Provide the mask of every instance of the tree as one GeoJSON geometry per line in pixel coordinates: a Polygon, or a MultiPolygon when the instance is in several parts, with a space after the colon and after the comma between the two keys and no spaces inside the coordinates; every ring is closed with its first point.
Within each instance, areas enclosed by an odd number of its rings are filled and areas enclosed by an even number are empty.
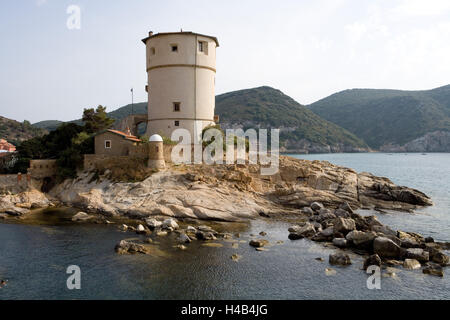
{"type": "Polygon", "coordinates": [[[106,107],[99,105],[94,111],[94,108],[84,109],[82,120],[85,124],[85,131],[90,134],[109,128],[116,120],[109,118],[106,112],[106,107]]]}

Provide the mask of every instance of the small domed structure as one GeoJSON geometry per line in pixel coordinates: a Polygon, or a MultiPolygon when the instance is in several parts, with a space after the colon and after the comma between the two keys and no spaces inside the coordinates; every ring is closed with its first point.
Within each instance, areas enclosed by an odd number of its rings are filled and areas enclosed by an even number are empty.
{"type": "Polygon", "coordinates": [[[149,142],[163,142],[163,138],[159,135],[157,134],[152,135],[149,139],[149,142]]]}
{"type": "Polygon", "coordinates": [[[151,168],[157,169],[161,169],[165,168],[164,152],[163,147],[163,139],[160,135],[156,134],[153,134],[149,139],[149,154],[148,167],[151,168]]]}

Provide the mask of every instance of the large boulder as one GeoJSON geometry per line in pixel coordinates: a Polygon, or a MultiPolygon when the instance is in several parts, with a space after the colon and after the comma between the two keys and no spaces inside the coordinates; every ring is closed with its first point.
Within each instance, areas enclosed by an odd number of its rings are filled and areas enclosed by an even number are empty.
{"type": "Polygon", "coordinates": [[[393,236],[397,237],[397,232],[390,228],[390,227],[383,225],[373,225],[372,227],[371,225],[371,230],[384,235],[393,236]]]}
{"type": "Polygon", "coordinates": [[[333,227],[331,226],[319,232],[310,239],[318,242],[331,241],[333,237],[334,231],[333,227]]]}
{"type": "Polygon", "coordinates": [[[421,267],[421,266],[420,262],[415,259],[405,259],[404,264],[403,262],[403,267],[406,269],[414,270],[415,269],[420,269],[421,267]]]}
{"type": "Polygon", "coordinates": [[[337,218],[334,223],[334,233],[339,232],[345,235],[352,231],[356,229],[356,225],[354,220],[352,219],[341,218],[337,218]]]}
{"type": "Polygon", "coordinates": [[[184,233],[182,233],[178,236],[177,241],[180,243],[190,243],[192,241],[189,236],[188,236],[184,233]]]}
{"type": "Polygon", "coordinates": [[[93,218],[94,217],[84,212],[79,212],[72,217],[72,221],[85,221],[89,220],[93,218]]]}
{"type": "Polygon", "coordinates": [[[310,206],[312,210],[317,211],[318,211],[324,208],[323,204],[322,204],[318,202],[312,202],[310,206]]]}
{"type": "Polygon", "coordinates": [[[312,216],[312,220],[319,222],[323,222],[328,220],[335,219],[336,217],[330,210],[326,209],[321,209],[318,213],[318,215],[313,217],[312,216]]]}
{"type": "Polygon", "coordinates": [[[307,222],[302,226],[294,226],[290,228],[289,229],[290,232],[289,239],[293,240],[300,239],[305,237],[309,237],[313,236],[316,232],[315,228],[311,223],[307,222]]]}
{"type": "Polygon", "coordinates": [[[421,262],[425,262],[429,261],[429,252],[426,251],[420,248],[408,248],[410,249],[406,249],[406,257],[411,259],[415,259],[421,262]]]}
{"type": "Polygon", "coordinates": [[[432,256],[432,261],[441,265],[441,266],[445,266],[449,265],[450,261],[450,258],[445,254],[439,251],[436,251],[432,256]]]}
{"type": "Polygon", "coordinates": [[[394,242],[391,240],[385,237],[378,237],[374,239],[373,246],[373,251],[381,257],[384,258],[392,258],[396,259],[401,257],[402,256],[404,252],[402,248],[394,242]]]}
{"type": "Polygon", "coordinates": [[[365,259],[363,266],[364,270],[367,270],[368,267],[374,265],[380,267],[381,267],[381,259],[378,254],[374,254],[365,259]]]}
{"type": "Polygon", "coordinates": [[[301,213],[307,214],[305,215],[311,216],[315,213],[314,212],[310,207],[303,207],[301,211],[303,212],[301,213]]]}
{"type": "Polygon", "coordinates": [[[333,265],[340,265],[344,266],[349,265],[351,264],[351,260],[348,254],[342,253],[337,253],[333,254],[330,254],[329,259],[329,263],[333,265]]]}
{"type": "Polygon", "coordinates": [[[423,273],[426,274],[442,277],[444,276],[444,272],[443,268],[439,265],[434,264],[430,264],[423,269],[423,273]]]}
{"type": "Polygon", "coordinates": [[[146,220],[145,218],[146,225],[150,228],[152,229],[159,228],[162,226],[162,222],[159,221],[153,218],[147,218],[146,220]]]}
{"type": "Polygon", "coordinates": [[[175,219],[171,218],[167,218],[169,219],[164,220],[162,224],[162,228],[170,228],[174,229],[174,230],[179,228],[179,226],[175,219]]]}
{"type": "Polygon", "coordinates": [[[269,241],[265,239],[252,239],[251,241],[250,239],[249,245],[256,248],[260,248],[263,247],[269,243],[269,241]]]}
{"type": "Polygon", "coordinates": [[[195,234],[196,238],[200,240],[216,240],[216,238],[213,232],[208,231],[204,231],[198,230],[195,234]]]}
{"type": "Polygon", "coordinates": [[[119,254],[129,254],[140,253],[145,254],[149,253],[149,250],[143,245],[134,243],[130,241],[125,240],[121,240],[115,247],[115,251],[119,254]]]}
{"type": "Polygon", "coordinates": [[[339,206],[339,209],[342,209],[350,213],[354,213],[354,212],[349,203],[347,202],[345,202],[339,206]]]}
{"type": "Polygon", "coordinates": [[[344,238],[334,238],[332,242],[334,246],[335,246],[339,248],[343,248],[347,247],[347,240],[344,238]]]}
{"type": "Polygon", "coordinates": [[[355,247],[362,249],[371,250],[373,247],[373,241],[377,235],[373,232],[366,232],[354,230],[347,234],[346,239],[352,243],[355,247]]]}
{"type": "Polygon", "coordinates": [[[339,208],[335,210],[334,213],[335,216],[343,218],[348,218],[350,217],[350,213],[345,210],[339,208]]]}

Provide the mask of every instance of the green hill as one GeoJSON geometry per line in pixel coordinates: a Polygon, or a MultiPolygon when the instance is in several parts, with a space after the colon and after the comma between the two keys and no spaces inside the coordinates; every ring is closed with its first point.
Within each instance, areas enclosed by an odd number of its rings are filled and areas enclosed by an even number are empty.
{"type": "Polygon", "coordinates": [[[57,120],[46,120],[42,121],[35,123],[32,124],[33,127],[44,129],[49,131],[53,131],[63,123],[65,123],[64,122],[57,120]]]}
{"type": "MultiPolygon", "coordinates": [[[[364,140],[370,147],[378,149],[391,145],[403,146],[407,144],[412,145],[417,144],[421,138],[431,133],[442,132],[450,132],[450,85],[434,89],[423,91],[382,90],[372,89],[355,89],[342,91],[307,106],[316,114],[346,129],[364,140]]],[[[437,149],[428,151],[446,151],[448,144],[444,137],[444,142],[440,141],[437,149]]],[[[427,146],[416,149],[418,151],[427,151],[427,146]]],[[[407,151],[414,151],[413,147],[407,151]]]]}
{"type": "Polygon", "coordinates": [[[265,86],[257,88],[236,91],[216,96],[216,112],[220,117],[221,126],[225,128],[231,127],[254,128],[280,128],[280,145],[287,150],[293,150],[315,152],[326,152],[357,151],[361,148],[367,147],[365,143],[354,135],[334,124],[323,119],[280,91],[270,87],[265,86]]]}
{"type": "Polygon", "coordinates": [[[0,116],[0,138],[5,139],[12,144],[17,145],[21,142],[38,136],[42,136],[48,132],[44,129],[33,127],[28,121],[20,122],[0,116]]]}
{"type": "MultiPolygon", "coordinates": [[[[147,113],[147,102],[138,103],[134,104],[132,109],[131,104],[122,107],[113,111],[107,113],[109,117],[116,120],[120,120],[126,117],[131,114],[131,110],[135,114],[143,114],[147,113]]],[[[65,122],[57,120],[45,120],[32,124],[33,127],[40,128],[50,131],[54,130],[60,125],[65,122]]],[[[82,122],[81,119],[73,120],[68,122],[75,123],[81,126],[82,122]]]]}

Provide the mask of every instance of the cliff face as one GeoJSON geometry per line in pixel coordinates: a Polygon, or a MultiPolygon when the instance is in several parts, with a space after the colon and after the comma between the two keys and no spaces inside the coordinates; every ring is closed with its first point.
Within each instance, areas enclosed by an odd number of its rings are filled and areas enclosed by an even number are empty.
{"type": "Polygon", "coordinates": [[[450,152],[450,131],[434,131],[436,132],[427,133],[426,135],[416,139],[403,145],[397,145],[391,144],[382,146],[379,151],[390,152],[450,152]]]}

